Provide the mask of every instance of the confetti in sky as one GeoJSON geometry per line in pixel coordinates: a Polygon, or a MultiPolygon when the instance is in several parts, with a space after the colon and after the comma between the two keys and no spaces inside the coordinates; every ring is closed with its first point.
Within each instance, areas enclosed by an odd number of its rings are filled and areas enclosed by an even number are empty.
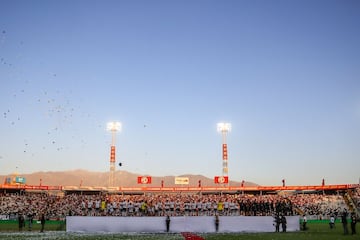
{"type": "Polygon", "coordinates": [[[108,121],[121,121],[123,128],[116,136],[117,154],[117,169],[156,176],[166,175],[201,174],[211,178],[222,173],[221,135],[216,131],[216,123],[223,121],[232,123],[232,130],[228,135],[229,179],[251,181],[262,185],[281,184],[281,179],[286,179],[288,184],[320,184],[324,177],[329,184],[358,183],[360,164],[360,27],[360,3],[356,1],[175,1],[100,1],[22,2],[4,0],[0,9],[0,110],[0,174],[9,174],[17,170],[23,173],[80,169],[108,172],[111,135],[105,128],[108,121]]]}

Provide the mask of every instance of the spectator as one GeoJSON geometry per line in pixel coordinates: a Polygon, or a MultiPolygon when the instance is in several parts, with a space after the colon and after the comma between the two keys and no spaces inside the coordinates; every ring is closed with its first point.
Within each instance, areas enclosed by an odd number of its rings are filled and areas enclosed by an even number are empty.
{"type": "Polygon", "coordinates": [[[41,228],[40,232],[44,232],[45,223],[46,221],[45,216],[43,213],[40,218],[41,228]]]}
{"type": "Polygon", "coordinates": [[[344,210],[344,212],[342,214],[341,219],[343,227],[344,233],[344,235],[347,235],[348,234],[347,219],[348,214],[346,210],[344,210]]]}
{"type": "Polygon", "coordinates": [[[43,213],[51,219],[61,220],[70,213],[75,216],[168,216],[215,216],[216,214],[228,216],[236,216],[241,215],[248,216],[252,215],[259,216],[271,216],[275,214],[283,215],[287,216],[301,213],[307,216],[312,215],[329,219],[331,215],[335,217],[344,209],[348,209],[342,195],[304,194],[296,194],[288,196],[273,195],[227,194],[220,195],[212,194],[207,195],[185,194],[150,194],[146,196],[142,195],[89,195],[71,194],[59,197],[45,193],[34,193],[26,192],[23,194],[6,194],[0,195],[0,215],[8,215],[18,212],[28,212],[39,216],[43,213]]]}
{"type": "Polygon", "coordinates": [[[355,212],[352,212],[351,215],[351,232],[352,230],[351,234],[353,235],[356,234],[356,228],[357,218],[355,212]]]}

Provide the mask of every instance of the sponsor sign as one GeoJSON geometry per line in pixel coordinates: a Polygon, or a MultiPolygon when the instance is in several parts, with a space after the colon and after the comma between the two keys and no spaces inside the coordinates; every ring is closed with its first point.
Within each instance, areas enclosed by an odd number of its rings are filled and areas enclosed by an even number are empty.
{"type": "Polygon", "coordinates": [[[175,177],[175,183],[176,185],[189,184],[189,178],[187,177],[175,177]]]}
{"type": "Polygon", "coordinates": [[[16,183],[25,184],[26,180],[24,177],[16,177],[15,180],[16,183]]]}
{"type": "Polygon", "coordinates": [[[151,184],[151,182],[152,178],[149,176],[139,176],[137,180],[137,183],[140,184],[151,184]]]}
{"type": "Polygon", "coordinates": [[[215,176],[214,179],[214,183],[219,184],[229,183],[228,182],[228,176],[215,176]]]}

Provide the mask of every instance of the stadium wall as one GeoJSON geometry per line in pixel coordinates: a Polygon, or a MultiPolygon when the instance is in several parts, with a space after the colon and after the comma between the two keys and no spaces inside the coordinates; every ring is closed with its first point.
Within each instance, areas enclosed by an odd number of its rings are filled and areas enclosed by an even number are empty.
{"type": "MultiPolygon", "coordinates": [[[[112,233],[129,232],[141,232],[152,233],[165,232],[166,230],[165,217],[95,217],[73,216],[68,216],[66,219],[66,232],[84,232],[91,233],[108,232],[112,233]]],[[[217,232],[274,232],[274,218],[267,216],[263,217],[259,216],[220,216],[219,231],[217,232]]],[[[170,232],[199,232],[203,233],[208,232],[215,232],[215,218],[208,216],[181,216],[177,217],[171,217],[170,228],[170,232]]],[[[298,216],[287,216],[287,231],[300,231],[299,219],[300,220],[298,216]]]]}

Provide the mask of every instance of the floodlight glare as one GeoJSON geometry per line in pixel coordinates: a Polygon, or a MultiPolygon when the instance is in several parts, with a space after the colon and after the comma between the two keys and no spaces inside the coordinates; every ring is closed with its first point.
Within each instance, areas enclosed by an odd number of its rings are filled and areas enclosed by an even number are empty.
{"type": "Polygon", "coordinates": [[[121,123],[119,122],[111,122],[107,123],[107,130],[110,131],[120,131],[121,129],[121,123]]]}
{"type": "Polygon", "coordinates": [[[224,123],[222,122],[217,124],[217,128],[218,132],[229,132],[231,129],[231,124],[229,123],[224,123]]]}

